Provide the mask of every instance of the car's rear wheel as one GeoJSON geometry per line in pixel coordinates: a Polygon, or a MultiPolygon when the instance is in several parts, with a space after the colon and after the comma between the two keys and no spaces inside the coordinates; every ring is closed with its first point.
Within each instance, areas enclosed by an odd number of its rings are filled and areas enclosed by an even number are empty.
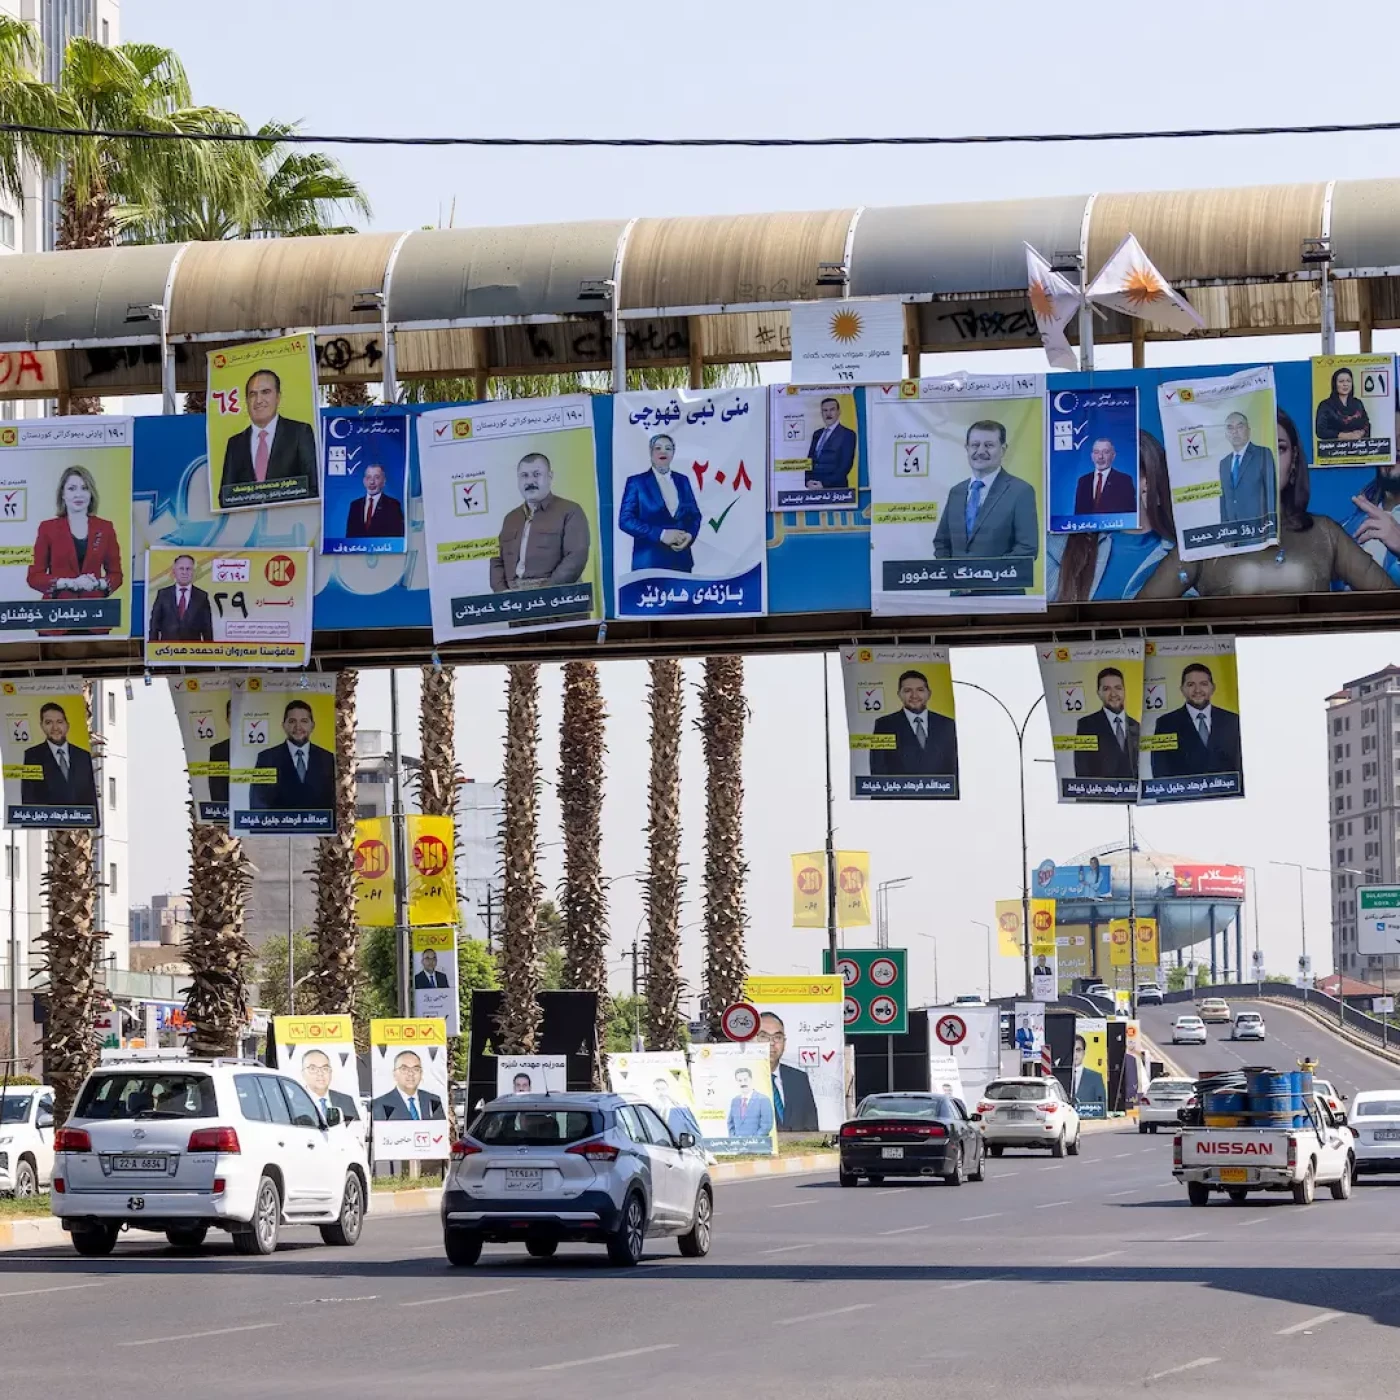
{"type": "Polygon", "coordinates": [[[38,1181],[37,1172],[34,1165],[27,1157],[19,1161],[15,1171],[13,1195],[17,1198],[31,1198],[38,1193],[38,1181]]]}
{"type": "Polygon", "coordinates": [[[1303,1179],[1292,1187],[1292,1197],[1295,1204],[1304,1205],[1312,1204],[1315,1198],[1316,1184],[1314,1166],[1310,1163],[1303,1179]]]}
{"type": "Polygon", "coordinates": [[[993,1158],[1001,1158],[1004,1151],[1004,1146],[1000,1144],[993,1144],[989,1146],[988,1150],[993,1158]]]}
{"type": "Polygon", "coordinates": [[[646,1217],[644,1204],[640,1195],[633,1193],[628,1197],[623,1209],[617,1230],[607,1239],[607,1250],[610,1261],[614,1264],[625,1267],[635,1266],[640,1260],[644,1249],[646,1217]]]}
{"type": "Polygon", "coordinates": [[[364,1193],[359,1174],[352,1170],[347,1172],[340,1215],[334,1223],[320,1226],[320,1233],[324,1243],[334,1246],[348,1247],[355,1245],[362,1231],[364,1219],[364,1193]]]}
{"type": "Polygon", "coordinates": [[[244,1255],[269,1255],[275,1252],[280,1234],[281,1198],[276,1184],[269,1176],[263,1176],[259,1182],[252,1219],[246,1227],[234,1232],[233,1240],[236,1251],[244,1255]]]}
{"type": "Polygon", "coordinates": [[[1138,1126],[1139,1134],[1142,1135],[1146,1135],[1149,1130],[1149,1125],[1140,1122],[1138,1126]]]}
{"type": "Polygon", "coordinates": [[[697,1194],[692,1229],[678,1237],[678,1243],[681,1254],[686,1257],[697,1258],[706,1256],[709,1252],[712,1232],[713,1204],[710,1188],[702,1186],[697,1194]]]}
{"type": "Polygon", "coordinates": [[[556,1253],[559,1241],[551,1239],[526,1240],[527,1253],[532,1257],[542,1259],[552,1258],[556,1253]]]}
{"type": "Polygon", "coordinates": [[[1066,1154],[1066,1145],[1065,1136],[1063,1130],[1051,1145],[1051,1155],[1055,1158],[1063,1158],[1066,1154]]]}
{"type": "Polygon", "coordinates": [[[191,1251],[200,1249],[205,1241],[209,1227],[203,1223],[172,1228],[165,1231],[168,1242],[177,1249],[191,1251]]]}
{"type": "Polygon", "coordinates": [[[1350,1199],[1352,1192],[1354,1177],[1354,1161],[1350,1156],[1346,1164],[1343,1175],[1339,1180],[1330,1184],[1330,1189],[1333,1199],[1340,1200],[1350,1199]]]}
{"type": "Polygon", "coordinates": [[[960,1148],[952,1171],[944,1174],[943,1179],[946,1184],[952,1186],[960,1186],[965,1183],[967,1176],[963,1150],[960,1148]]]}
{"type": "Polygon", "coordinates": [[[102,1257],[112,1253],[121,1228],[116,1224],[99,1224],[78,1229],[74,1229],[71,1234],[71,1240],[76,1253],[88,1257],[102,1257]]]}
{"type": "Polygon", "coordinates": [[[1188,1201],[1191,1206],[1205,1206],[1209,1203],[1210,1189],[1205,1183],[1193,1182],[1188,1182],[1188,1201]]]}
{"type": "Polygon", "coordinates": [[[483,1240],[479,1233],[460,1229],[446,1229],[444,1233],[444,1251],[449,1264],[455,1267],[468,1267],[476,1264],[482,1252],[483,1240]]]}
{"type": "Polygon", "coordinates": [[[844,1188],[852,1188],[858,1186],[859,1182],[859,1176],[855,1173],[839,1169],[838,1176],[839,1185],[844,1188]]]}

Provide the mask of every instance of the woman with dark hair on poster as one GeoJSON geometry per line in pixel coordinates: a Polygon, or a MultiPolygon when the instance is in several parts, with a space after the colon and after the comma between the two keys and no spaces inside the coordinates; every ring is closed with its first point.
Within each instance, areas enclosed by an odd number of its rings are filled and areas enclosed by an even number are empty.
{"type": "MultiPolygon", "coordinates": [[[[98,515],[99,500],[97,484],[88,468],[74,464],[63,470],[57,484],[55,514],[39,522],[26,583],[46,600],[106,599],[121,588],[124,574],[121,544],[114,524],[98,515]]],[[[39,628],[40,636],[59,636],[77,633],[94,637],[113,630],[109,627],[39,628]]]]}
{"type": "Polygon", "coordinates": [[[1330,395],[1317,406],[1315,417],[1315,436],[1319,444],[1331,441],[1354,441],[1369,438],[1371,434],[1370,420],[1364,404],[1354,395],[1354,376],[1351,368],[1341,367],[1333,372],[1330,395]]]}

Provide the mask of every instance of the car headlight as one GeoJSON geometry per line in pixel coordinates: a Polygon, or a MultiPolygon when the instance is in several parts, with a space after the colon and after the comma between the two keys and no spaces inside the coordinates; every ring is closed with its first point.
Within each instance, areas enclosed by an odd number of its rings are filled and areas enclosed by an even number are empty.
{"type": "Polygon", "coordinates": [[[0,1136],[0,1146],[7,1145],[14,1141],[13,1134],[9,1136],[0,1136]]]}

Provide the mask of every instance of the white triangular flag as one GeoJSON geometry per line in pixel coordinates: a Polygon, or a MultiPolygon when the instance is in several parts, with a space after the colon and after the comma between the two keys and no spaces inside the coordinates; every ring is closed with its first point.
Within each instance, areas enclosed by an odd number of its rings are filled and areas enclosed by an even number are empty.
{"type": "Polygon", "coordinates": [[[1080,291],[1051,268],[1050,264],[1031,245],[1025,243],[1029,299],[1049,362],[1055,368],[1073,370],[1078,368],[1076,357],[1065,336],[1064,328],[1078,312],[1082,302],[1080,291]]]}
{"type": "Polygon", "coordinates": [[[1114,309],[1128,315],[1142,318],[1184,334],[1204,327],[1204,321],[1189,303],[1171,288],[1150,260],[1133,235],[1129,233],[1089,286],[1086,293],[1088,300],[1114,309]]]}

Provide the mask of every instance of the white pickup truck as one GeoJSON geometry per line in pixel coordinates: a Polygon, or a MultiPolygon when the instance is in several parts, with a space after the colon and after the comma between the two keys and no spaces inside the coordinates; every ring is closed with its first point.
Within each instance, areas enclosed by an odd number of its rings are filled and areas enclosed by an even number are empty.
{"type": "Polygon", "coordinates": [[[1334,1199],[1349,1199],[1355,1177],[1354,1131],[1347,1125],[1345,1115],[1335,1113],[1316,1095],[1309,1106],[1310,1125],[1302,1128],[1182,1128],[1175,1138],[1173,1176],[1186,1184],[1191,1206],[1206,1206],[1213,1191],[1223,1192],[1234,1202],[1243,1202],[1252,1191],[1290,1192],[1296,1204],[1311,1204],[1318,1186],[1328,1186],[1334,1199]]]}
{"type": "Polygon", "coordinates": [[[7,1085],[0,1096],[0,1193],[28,1198],[49,1187],[54,1161],[53,1091],[49,1086],[7,1085]]]}

